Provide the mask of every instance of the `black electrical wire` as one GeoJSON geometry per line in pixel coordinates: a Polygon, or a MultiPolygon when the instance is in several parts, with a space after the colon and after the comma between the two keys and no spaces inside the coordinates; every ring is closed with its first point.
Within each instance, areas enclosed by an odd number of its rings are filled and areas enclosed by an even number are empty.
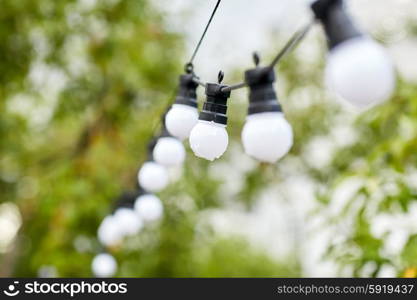
{"type": "Polygon", "coordinates": [[[192,64],[195,57],[199,50],[203,40],[204,40],[206,34],[211,23],[218,8],[220,4],[221,0],[218,0],[207,23],[198,43],[189,61],[186,66],[192,70],[192,64]]]}
{"type": "MultiPolygon", "coordinates": [[[[287,54],[297,46],[304,38],[315,23],[315,19],[294,33],[284,46],[275,57],[271,63],[270,62],[269,68],[275,67],[278,62],[287,54]]],[[[222,92],[227,92],[245,87],[247,86],[245,82],[242,82],[237,84],[231,85],[227,87],[222,88],[222,92]]],[[[258,64],[259,62],[259,57],[256,53],[254,56],[255,63],[258,64]]]]}
{"type": "Polygon", "coordinates": [[[315,19],[311,21],[306,25],[302,28],[294,33],[293,35],[284,46],[276,56],[270,64],[270,68],[272,68],[288,53],[296,47],[299,43],[306,35],[315,23],[315,19]]]}
{"type": "Polygon", "coordinates": [[[206,83],[205,83],[198,78],[199,77],[194,76],[193,79],[194,82],[201,86],[205,88],[206,87],[206,83]]]}
{"type": "Polygon", "coordinates": [[[223,88],[220,90],[223,92],[227,92],[238,89],[248,86],[247,85],[245,82],[241,82],[241,83],[234,84],[223,88]]]}

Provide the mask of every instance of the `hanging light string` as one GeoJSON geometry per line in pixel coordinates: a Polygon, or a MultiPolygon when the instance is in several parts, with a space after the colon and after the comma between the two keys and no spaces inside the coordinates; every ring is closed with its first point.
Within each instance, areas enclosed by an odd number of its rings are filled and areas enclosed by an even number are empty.
{"type": "MultiPolygon", "coordinates": [[[[220,4],[221,0],[218,0],[211,14],[203,32],[195,49],[194,50],[192,55],[189,61],[186,65],[187,72],[193,72],[193,61],[200,48],[201,44],[205,37],[209,27],[213,19],[220,4]]],[[[153,134],[151,138],[147,145],[146,157],[149,159],[152,155],[152,151],[157,138],[160,136],[161,125],[159,124],[152,129],[153,134]]],[[[169,97],[168,103],[164,111],[163,117],[161,118],[160,122],[165,122],[165,116],[167,111],[168,111],[172,104],[171,102],[177,93],[178,89],[175,89],[171,97],[169,97]]],[[[136,193],[142,191],[143,189],[138,182],[135,188],[136,193]]],[[[200,84],[205,85],[202,81],[200,84]]],[[[139,170],[140,170],[142,165],[140,165],[139,170]]],[[[198,80],[197,78],[196,76],[196,80],[198,80]]]]}
{"type": "Polygon", "coordinates": [[[205,36],[212,21],[221,2],[221,0],[218,0],[215,6],[202,34],[199,41],[196,46],[196,47],[193,52],[190,59],[186,65],[186,71],[190,73],[191,72],[193,71],[193,62],[199,50],[203,40],[204,40],[205,36]]]}
{"type": "MultiPolygon", "coordinates": [[[[292,36],[280,51],[268,67],[272,68],[286,55],[297,46],[306,35],[314,23],[313,20],[292,35],[292,36]]],[[[218,0],[213,10],[197,45],[189,61],[185,66],[186,73],[192,73],[194,82],[195,82],[201,86],[206,87],[206,83],[199,79],[199,77],[194,74],[193,67],[193,62],[198,52],[205,37],[209,27],[220,4],[221,0],[218,0]]],[[[153,148],[160,134],[161,126],[157,125],[152,129],[153,133],[149,143],[147,145],[147,153],[146,155],[148,159],[152,157],[153,148]]],[[[222,89],[223,92],[226,92],[246,87],[246,83],[244,82],[239,83],[228,86],[222,89]]],[[[160,122],[164,122],[165,117],[167,110],[172,106],[171,100],[177,93],[177,89],[175,89],[173,95],[169,98],[166,110],[165,110],[160,122]]],[[[140,195],[144,190],[138,182],[135,188],[132,192],[140,195]]],[[[225,74],[221,70],[218,75],[218,82],[221,83],[225,74]]],[[[259,63],[259,56],[254,52],[254,61],[257,66],[259,63]]],[[[114,211],[121,205],[118,201],[113,210],[114,211]]],[[[105,245],[101,245],[101,250],[105,249],[105,245]]]]}

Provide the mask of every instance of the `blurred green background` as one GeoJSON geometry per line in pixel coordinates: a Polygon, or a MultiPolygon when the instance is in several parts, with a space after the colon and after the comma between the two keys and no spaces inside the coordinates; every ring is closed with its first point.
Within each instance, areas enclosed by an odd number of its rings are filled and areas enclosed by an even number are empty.
{"type": "MultiPolygon", "coordinates": [[[[230,102],[228,131],[231,137],[229,149],[218,162],[209,163],[195,157],[189,149],[184,169],[172,172],[173,183],[159,195],[165,206],[164,219],[110,250],[120,264],[117,276],[131,277],[292,276],[417,276],[417,83],[399,74],[397,91],[389,102],[365,112],[354,112],[342,105],[323,86],[322,78],[326,49],[323,36],[318,27],[301,47],[278,67],[278,92],[286,114],[295,131],[295,142],[291,154],[275,165],[259,164],[244,155],[240,141],[240,133],[246,112],[247,91],[234,92],[230,102]],[[315,261],[309,261],[310,253],[316,257],[315,261]]],[[[6,0],[1,3],[0,21],[0,276],[54,276],[91,277],[90,261],[101,248],[96,238],[97,226],[111,210],[115,199],[124,191],[134,188],[137,169],[146,157],[146,144],[158,128],[161,114],[172,100],[175,87],[188,53],[184,33],[171,29],[167,14],[151,1],[138,0],[75,1],[29,0],[6,0]]],[[[288,31],[272,35],[270,44],[278,46],[261,49],[265,60],[272,56],[289,35],[288,31]]],[[[412,14],[403,20],[401,31],[414,42],[417,35],[417,18],[412,14]]],[[[226,70],[226,82],[241,81],[242,71],[251,64],[249,57],[239,70],[226,70]]],[[[373,32],[377,38],[385,33],[373,32]]]]}

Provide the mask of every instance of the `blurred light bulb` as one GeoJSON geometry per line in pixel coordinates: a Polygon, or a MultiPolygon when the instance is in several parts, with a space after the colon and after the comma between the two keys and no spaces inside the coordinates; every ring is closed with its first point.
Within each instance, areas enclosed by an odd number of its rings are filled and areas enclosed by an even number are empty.
{"type": "Polygon", "coordinates": [[[113,256],[109,254],[105,253],[102,253],[95,256],[92,262],[92,270],[95,276],[98,277],[109,277],[113,276],[116,272],[117,268],[117,263],[113,256]]]}
{"type": "Polygon", "coordinates": [[[106,246],[113,246],[119,243],[123,237],[123,233],[120,231],[119,227],[115,221],[114,216],[106,216],[100,225],[98,229],[98,238],[101,243],[106,246]]]}
{"type": "Polygon", "coordinates": [[[161,190],[167,186],[168,182],[168,174],[166,168],[159,164],[155,162],[148,161],[144,163],[140,170],[138,174],[138,180],[141,187],[147,191],[152,192],[157,192],[161,190]]]}
{"type": "Polygon", "coordinates": [[[228,144],[228,135],[226,129],[226,125],[221,124],[202,120],[199,120],[196,126],[192,130],[190,136],[190,144],[191,148],[196,156],[212,161],[217,158],[218,158],[226,151],[228,144]]]}
{"type": "Polygon", "coordinates": [[[293,144],[293,134],[291,126],[284,117],[283,112],[262,112],[264,113],[259,113],[248,115],[242,133],[242,140],[245,152],[249,155],[258,160],[265,162],[274,163],[288,153],[293,144]]]}
{"type": "Polygon", "coordinates": [[[185,158],[185,150],[182,142],[176,138],[172,137],[160,137],[153,151],[153,156],[156,162],[162,165],[167,167],[176,166],[182,164],[185,158]]]}
{"type": "Polygon", "coordinates": [[[120,232],[124,235],[132,235],[136,234],[142,229],[143,225],[143,223],[139,216],[136,214],[134,210],[129,208],[121,207],[122,208],[118,208],[114,214],[114,221],[117,225],[119,228],[120,232]]]}
{"type": "Polygon", "coordinates": [[[161,218],[163,213],[163,206],[161,201],[157,196],[150,194],[144,194],[146,195],[139,196],[136,200],[134,206],[134,208],[137,214],[145,221],[153,221],[157,220],[161,218]]]}
{"type": "Polygon", "coordinates": [[[392,62],[385,49],[380,45],[371,39],[364,37],[357,37],[348,40],[338,45],[330,51],[325,74],[326,82],[332,90],[357,107],[364,107],[382,102],[389,98],[395,87],[395,76],[392,62]]]}
{"type": "Polygon", "coordinates": [[[181,140],[188,138],[190,133],[192,129],[196,124],[199,116],[197,108],[188,105],[180,104],[173,104],[171,109],[168,112],[165,118],[165,124],[168,131],[171,135],[181,140]]]}

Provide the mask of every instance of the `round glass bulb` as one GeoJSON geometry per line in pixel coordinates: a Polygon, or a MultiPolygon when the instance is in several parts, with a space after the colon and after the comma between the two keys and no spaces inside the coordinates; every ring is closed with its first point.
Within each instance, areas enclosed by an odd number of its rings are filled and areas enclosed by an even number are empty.
{"type": "Polygon", "coordinates": [[[127,235],[127,236],[136,234],[142,229],[143,225],[143,223],[141,219],[136,213],[133,209],[122,207],[123,208],[118,208],[114,214],[114,221],[120,229],[123,235],[127,235]]]}
{"type": "Polygon", "coordinates": [[[123,237],[123,233],[121,232],[119,227],[117,223],[115,221],[114,216],[108,216],[103,219],[103,220],[98,229],[98,238],[101,243],[106,246],[110,247],[116,245],[121,241],[123,237]]]}
{"type": "Polygon", "coordinates": [[[92,262],[92,270],[95,276],[98,277],[110,277],[114,275],[117,269],[117,263],[113,256],[109,254],[106,253],[102,253],[95,256],[92,262]]]}
{"type": "Polygon", "coordinates": [[[325,79],[328,86],[343,98],[358,107],[365,107],[383,102],[390,97],[395,87],[395,76],[392,62],[385,49],[380,45],[369,38],[363,37],[359,37],[345,41],[330,51],[328,58],[325,74],[325,79]]]}
{"type": "Polygon", "coordinates": [[[284,117],[283,113],[279,112],[265,112],[248,115],[242,131],[242,140],[245,152],[249,155],[258,160],[263,162],[274,163],[288,153],[293,144],[293,132],[291,126],[284,117]]]}
{"type": "Polygon", "coordinates": [[[226,125],[216,123],[202,120],[199,120],[196,126],[192,130],[190,134],[190,139],[189,139],[191,148],[196,156],[212,161],[220,157],[226,151],[228,144],[228,135],[226,129],[226,125]]]}
{"type": "Polygon", "coordinates": [[[188,138],[191,131],[198,121],[199,116],[197,108],[182,104],[173,104],[171,109],[168,112],[165,117],[165,124],[168,131],[171,135],[181,140],[188,138]]]}
{"type": "Polygon", "coordinates": [[[182,142],[176,138],[172,137],[160,137],[153,151],[153,156],[155,161],[160,164],[167,167],[176,166],[181,165],[185,158],[185,150],[182,142]]]}
{"type": "Polygon", "coordinates": [[[144,221],[148,222],[157,220],[161,218],[163,214],[163,209],[164,211],[163,205],[161,201],[157,196],[150,194],[144,194],[146,195],[139,196],[136,200],[134,206],[134,208],[136,212],[144,221]]]}
{"type": "Polygon", "coordinates": [[[152,192],[157,192],[161,190],[167,186],[168,182],[168,175],[167,171],[165,167],[155,162],[148,161],[144,163],[140,170],[138,174],[138,180],[141,187],[147,191],[152,192]]]}

